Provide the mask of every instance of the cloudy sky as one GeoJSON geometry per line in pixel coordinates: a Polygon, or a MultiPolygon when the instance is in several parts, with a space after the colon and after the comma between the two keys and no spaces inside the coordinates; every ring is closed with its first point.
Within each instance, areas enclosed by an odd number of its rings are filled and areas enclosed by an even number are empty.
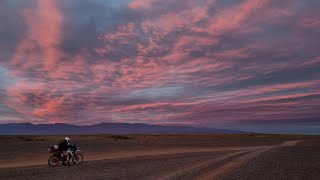
{"type": "Polygon", "coordinates": [[[262,132],[320,133],[320,0],[118,0],[0,0],[0,123],[14,123],[18,122],[92,124],[103,122],[117,122],[216,127],[221,127],[262,132]]]}

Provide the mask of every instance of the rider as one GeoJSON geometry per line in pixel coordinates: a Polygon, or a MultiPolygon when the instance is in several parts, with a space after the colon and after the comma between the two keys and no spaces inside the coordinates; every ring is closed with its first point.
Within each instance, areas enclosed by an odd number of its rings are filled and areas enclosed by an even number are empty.
{"type": "MultiPolygon", "coordinates": [[[[65,156],[64,152],[65,151],[69,151],[67,150],[71,147],[70,143],[71,139],[69,137],[65,137],[64,140],[60,141],[59,145],[58,146],[59,150],[61,153],[62,158],[64,156],[65,156]]],[[[62,165],[66,165],[65,163],[66,157],[65,157],[63,159],[62,165]]]]}

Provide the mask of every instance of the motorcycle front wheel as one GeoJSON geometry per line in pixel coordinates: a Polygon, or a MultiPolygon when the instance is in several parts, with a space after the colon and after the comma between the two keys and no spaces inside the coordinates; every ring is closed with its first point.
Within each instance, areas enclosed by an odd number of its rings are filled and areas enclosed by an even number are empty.
{"type": "Polygon", "coordinates": [[[52,167],[58,166],[59,164],[59,160],[60,162],[59,157],[53,155],[53,156],[50,157],[48,161],[48,165],[52,167]]]}
{"type": "Polygon", "coordinates": [[[83,161],[83,155],[81,154],[75,154],[72,159],[73,163],[77,165],[82,163],[83,161]]]}

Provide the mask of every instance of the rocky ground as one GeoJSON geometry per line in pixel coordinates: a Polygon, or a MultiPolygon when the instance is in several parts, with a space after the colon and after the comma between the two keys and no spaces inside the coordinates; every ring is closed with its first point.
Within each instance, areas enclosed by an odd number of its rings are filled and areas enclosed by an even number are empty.
{"type": "Polygon", "coordinates": [[[320,140],[315,140],[313,141],[307,141],[299,143],[295,146],[287,147],[283,147],[271,150],[264,153],[243,165],[237,168],[231,172],[222,179],[227,180],[245,180],[268,179],[298,180],[316,180],[320,179],[320,140]]]}
{"type": "Polygon", "coordinates": [[[8,140],[3,137],[0,143],[0,179],[79,179],[320,179],[320,165],[318,161],[320,157],[320,142],[319,137],[290,136],[252,135],[239,135],[235,136],[217,135],[207,136],[132,136],[128,139],[124,138],[115,140],[106,136],[100,137],[74,137],[77,142],[84,150],[85,161],[81,165],[61,166],[52,168],[45,164],[49,156],[45,151],[49,145],[57,140],[51,137],[42,141],[36,140],[38,136],[26,141],[21,138],[14,137],[8,140]]]}

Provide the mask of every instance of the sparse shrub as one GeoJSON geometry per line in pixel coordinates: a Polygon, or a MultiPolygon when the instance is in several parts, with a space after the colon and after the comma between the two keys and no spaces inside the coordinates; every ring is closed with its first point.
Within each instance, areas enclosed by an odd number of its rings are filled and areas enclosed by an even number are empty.
{"type": "Polygon", "coordinates": [[[132,138],[130,137],[119,135],[113,135],[108,137],[111,138],[114,140],[128,140],[132,138]]]}
{"type": "Polygon", "coordinates": [[[21,141],[28,141],[26,142],[32,141],[32,138],[24,137],[21,136],[17,138],[21,141]]]}

